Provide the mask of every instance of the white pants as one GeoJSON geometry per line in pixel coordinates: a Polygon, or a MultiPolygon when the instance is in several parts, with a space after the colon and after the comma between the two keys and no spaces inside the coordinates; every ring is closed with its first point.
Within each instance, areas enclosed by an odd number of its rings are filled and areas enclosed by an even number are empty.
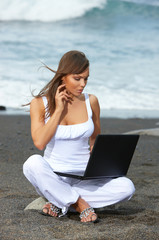
{"type": "Polygon", "coordinates": [[[129,200],[132,196],[135,191],[135,188],[131,180],[125,177],[121,177],[112,179],[108,179],[80,180],[75,179],[66,177],[62,177],[55,174],[49,164],[45,161],[43,157],[39,155],[33,155],[23,164],[23,171],[25,176],[31,183],[35,188],[39,195],[43,196],[50,202],[62,209],[62,212],[67,211],[69,206],[77,201],[80,196],[83,199],[92,207],[97,208],[106,206],[114,204],[124,200],[129,200]]]}

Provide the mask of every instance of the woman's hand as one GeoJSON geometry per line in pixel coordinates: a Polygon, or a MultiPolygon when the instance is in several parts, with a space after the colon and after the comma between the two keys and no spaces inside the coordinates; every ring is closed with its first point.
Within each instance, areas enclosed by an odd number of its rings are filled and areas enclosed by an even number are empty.
{"type": "Polygon", "coordinates": [[[90,148],[90,153],[91,155],[94,145],[91,145],[90,148]]]}
{"type": "Polygon", "coordinates": [[[57,89],[55,96],[55,97],[56,110],[60,110],[63,111],[66,105],[66,103],[71,101],[72,100],[66,89],[65,84],[61,84],[63,85],[60,85],[57,89]]]}

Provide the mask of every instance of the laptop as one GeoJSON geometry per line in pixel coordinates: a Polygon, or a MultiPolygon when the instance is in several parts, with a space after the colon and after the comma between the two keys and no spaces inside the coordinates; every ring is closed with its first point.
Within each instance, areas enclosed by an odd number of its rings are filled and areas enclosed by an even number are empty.
{"type": "Polygon", "coordinates": [[[57,172],[55,171],[56,174],[67,177],[75,178],[83,180],[90,179],[111,178],[115,178],[126,175],[132,158],[139,138],[139,135],[125,135],[121,134],[105,135],[101,134],[96,137],[96,138],[94,146],[88,162],[86,168],[84,172],[57,172]]]}

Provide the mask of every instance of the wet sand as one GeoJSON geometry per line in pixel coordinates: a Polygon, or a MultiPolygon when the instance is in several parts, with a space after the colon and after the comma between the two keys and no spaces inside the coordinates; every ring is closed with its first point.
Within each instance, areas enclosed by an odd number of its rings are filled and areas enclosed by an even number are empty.
{"type": "MultiPolygon", "coordinates": [[[[101,222],[95,225],[91,223],[87,224],[80,223],[78,214],[72,213],[66,218],[57,219],[40,215],[38,211],[32,210],[24,211],[24,208],[32,201],[39,197],[31,185],[24,177],[22,171],[22,167],[25,160],[31,155],[35,153],[42,153],[35,148],[32,142],[30,132],[30,120],[29,116],[14,116],[0,115],[0,150],[1,172],[0,180],[1,186],[0,192],[1,196],[0,202],[1,206],[0,216],[1,232],[0,239],[5,240],[27,240],[31,239],[36,240],[53,240],[57,239],[64,240],[126,240],[148,240],[159,239],[159,187],[159,169],[158,165],[159,153],[159,136],[141,135],[128,172],[128,177],[134,182],[136,189],[136,193],[130,201],[118,204],[113,207],[108,207],[98,212],[101,222]]],[[[158,128],[159,119],[130,119],[126,120],[118,119],[101,119],[102,133],[123,133],[139,129],[158,128]]]]}

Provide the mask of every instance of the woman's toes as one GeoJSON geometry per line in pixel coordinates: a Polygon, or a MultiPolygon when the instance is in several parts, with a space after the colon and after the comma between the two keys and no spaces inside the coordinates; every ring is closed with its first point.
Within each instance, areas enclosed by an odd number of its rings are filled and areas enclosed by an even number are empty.
{"type": "Polygon", "coordinates": [[[52,204],[50,203],[48,203],[44,205],[43,209],[43,213],[47,214],[53,217],[57,217],[58,215],[58,208],[52,204]]]}
{"type": "Polygon", "coordinates": [[[97,218],[97,214],[93,213],[91,217],[91,221],[95,221],[97,218]]]}
{"type": "Polygon", "coordinates": [[[97,214],[93,213],[90,213],[87,217],[83,217],[81,220],[81,222],[88,222],[95,221],[97,218],[97,214]]]}

